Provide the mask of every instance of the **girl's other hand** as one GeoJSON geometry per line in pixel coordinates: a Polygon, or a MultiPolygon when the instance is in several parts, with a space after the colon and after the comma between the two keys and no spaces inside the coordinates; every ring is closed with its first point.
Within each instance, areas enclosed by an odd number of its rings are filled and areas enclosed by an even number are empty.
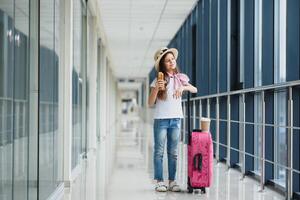
{"type": "Polygon", "coordinates": [[[184,90],[183,87],[180,87],[174,92],[173,97],[176,98],[176,99],[181,97],[184,90]]]}

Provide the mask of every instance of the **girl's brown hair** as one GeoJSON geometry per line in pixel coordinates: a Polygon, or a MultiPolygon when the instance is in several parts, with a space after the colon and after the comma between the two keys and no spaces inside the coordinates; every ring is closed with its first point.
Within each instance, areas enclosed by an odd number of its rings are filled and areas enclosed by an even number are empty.
{"type": "MultiPolygon", "coordinates": [[[[166,69],[164,61],[167,54],[171,53],[174,57],[173,53],[169,52],[169,53],[164,54],[159,63],[159,72],[162,72],[164,75],[166,83],[165,84],[165,88],[169,82],[169,77],[167,72],[166,69]]],[[[167,90],[160,90],[157,95],[158,99],[162,100],[166,100],[167,96],[167,90]]],[[[176,66],[175,70],[174,68],[175,73],[179,73],[178,66],[176,66]]]]}

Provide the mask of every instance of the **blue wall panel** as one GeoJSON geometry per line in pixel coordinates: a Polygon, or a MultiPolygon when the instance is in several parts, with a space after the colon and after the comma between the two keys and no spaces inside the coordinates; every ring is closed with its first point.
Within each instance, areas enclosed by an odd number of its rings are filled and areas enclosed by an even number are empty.
{"type": "MultiPolygon", "coordinates": [[[[265,126],[265,146],[268,147],[265,151],[265,158],[270,161],[274,161],[274,128],[270,126],[265,126]]],[[[273,93],[266,93],[265,96],[265,110],[266,108],[265,116],[265,120],[266,124],[273,124],[274,122],[274,97],[273,93]]],[[[265,179],[268,180],[269,180],[274,178],[273,173],[274,175],[274,167],[272,163],[266,162],[265,165],[265,179]]]]}
{"type": "Polygon", "coordinates": [[[192,39],[191,22],[191,16],[190,14],[187,20],[186,27],[186,38],[187,36],[186,43],[186,52],[185,57],[187,58],[186,73],[189,77],[191,80],[191,72],[192,68],[191,64],[192,58],[192,39]]]}
{"type": "MultiPolygon", "coordinates": [[[[211,134],[214,141],[216,141],[216,121],[213,119],[216,119],[216,99],[214,98],[210,100],[210,118],[212,119],[211,122],[211,134]]],[[[214,144],[214,152],[216,151],[215,146],[214,144]]]]}
{"type": "Polygon", "coordinates": [[[202,60],[202,72],[201,79],[203,80],[202,85],[202,93],[200,90],[200,94],[203,95],[208,95],[209,93],[209,49],[209,5],[209,1],[203,1],[203,10],[202,15],[203,13],[203,19],[202,24],[203,24],[202,28],[203,34],[201,42],[203,44],[202,47],[202,51],[203,55],[202,60]]]}
{"type": "MultiPolygon", "coordinates": [[[[235,122],[231,122],[231,135],[230,139],[231,147],[236,148],[234,149],[239,149],[239,124],[235,122]]],[[[231,107],[231,120],[238,121],[239,121],[239,97],[238,95],[234,95],[230,97],[232,98],[231,99],[230,103],[231,107]]],[[[231,152],[230,164],[233,165],[238,163],[239,161],[239,152],[235,150],[232,149],[230,152],[231,152]]]]}
{"type": "Polygon", "coordinates": [[[220,35],[220,48],[219,53],[220,57],[219,76],[219,92],[226,92],[227,90],[227,0],[221,0],[220,2],[219,0],[220,8],[220,33],[223,33],[221,34],[220,35]]]}
{"type": "Polygon", "coordinates": [[[262,84],[265,85],[273,84],[274,83],[274,79],[272,75],[273,74],[274,74],[274,25],[274,0],[264,0],[263,3],[263,14],[262,18],[263,22],[262,27],[262,38],[263,36],[262,45],[262,84]]]}
{"type": "MultiPolygon", "coordinates": [[[[246,124],[245,129],[245,141],[247,141],[245,144],[245,151],[250,154],[254,154],[254,126],[251,124],[246,124]]],[[[252,94],[248,94],[245,96],[246,110],[246,116],[245,121],[253,123],[254,121],[254,95],[252,94]]],[[[246,172],[248,171],[252,171],[254,167],[254,160],[252,156],[246,155],[245,167],[246,172]]]]}
{"type": "Polygon", "coordinates": [[[287,67],[286,71],[287,75],[287,81],[295,80],[299,80],[300,70],[300,10],[300,1],[298,0],[288,0],[287,8],[289,12],[287,12],[287,63],[287,67]]]}
{"type": "Polygon", "coordinates": [[[207,117],[207,100],[205,99],[201,101],[202,105],[202,117],[207,117]]]}
{"type": "MultiPolygon", "coordinates": [[[[223,97],[219,98],[219,110],[220,122],[219,139],[221,144],[226,145],[227,145],[227,122],[221,120],[226,120],[227,118],[227,98],[223,97]]],[[[226,149],[225,147],[221,145],[220,148],[219,157],[220,155],[220,160],[225,159],[226,157],[226,149]]]]}
{"type": "Polygon", "coordinates": [[[231,16],[230,25],[230,90],[236,90],[241,88],[239,77],[240,71],[239,60],[240,56],[239,52],[240,48],[240,32],[239,21],[240,17],[239,6],[239,0],[231,0],[231,9],[230,18],[231,16]]]}
{"type": "Polygon", "coordinates": [[[202,95],[203,91],[202,91],[204,87],[203,72],[204,65],[203,64],[203,50],[202,46],[203,36],[203,27],[204,29],[203,22],[203,17],[202,13],[203,5],[203,1],[199,1],[197,8],[198,12],[197,31],[197,87],[198,91],[197,95],[199,96],[202,95]]]}
{"type": "Polygon", "coordinates": [[[211,13],[210,16],[210,44],[209,48],[210,52],[209,51],[210,56],[210,60],[209,69],[210,67],[209,76],[209,94],[213,94],[217,93],[217,32],[218,8],[218,4],[217,0],[212,0],[210,6],[211,13]]]}
{"type": "Polygon", "coordinates": [[[245,9],[245,22],[244,20],[245,26],[245,33],[244,38],[245,36],[244,46],[245,44],[244,53],[244,88],[250,88],[254,86],[254,1],[245,1],[245,7],[248,9],[245,9]]]}

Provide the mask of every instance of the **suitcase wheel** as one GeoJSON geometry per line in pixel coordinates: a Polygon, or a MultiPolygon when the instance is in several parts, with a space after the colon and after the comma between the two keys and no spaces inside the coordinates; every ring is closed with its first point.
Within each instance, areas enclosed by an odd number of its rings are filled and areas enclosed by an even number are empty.
{"type": "Polygon", "coordinates": [[[191,187],[190,180],[190,179],[188,176],[188,180],[187,187],[188,193],[193,193],[193,187],[191,187]]]}
{"type": "Polygon", "coordinates": [[[204,187],[202,188],[201,189],[201,193],[204,194],[206,193],[206,188],[204,187]]]}
{"type": "Polygon", "coordinates": [[[188,189],[188,193],[193,193],[193,188],[191,186],[187,186],[189,187],[186,189],[188,189]]]}

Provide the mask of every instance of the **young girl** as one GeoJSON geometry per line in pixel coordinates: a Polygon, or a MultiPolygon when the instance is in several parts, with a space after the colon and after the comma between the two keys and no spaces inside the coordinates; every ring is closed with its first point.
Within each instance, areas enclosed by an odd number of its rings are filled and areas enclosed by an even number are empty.
{"type": "Polygon", "coordinates": [[[177,146],[180,134],[181,118],[183,118],[181,99],[183,91],[189,91],[193,93],[197,93],[197,89],[189,83],[189,78],[184,74],[178,72],[176,61],[178,54],[177,49],[173,48],[169,49],[165,47],[157,50],[154,56],[156,70],[164,74],[164,80],[158,80],[155,78],[151,84],[151,92],[148,101],[149,106],[153,106],[155,103],[154,120],[154,178],[157,182],[155,189],[157,191],[164,192],[168,189],[175,192],[179,192],[180,188],[176,183],[175,179],[177,164],[177,146]],[[163,173],[163,164],[164,146],[167,139],[168,170],[169,188],[164,184],[163,173]]]}

